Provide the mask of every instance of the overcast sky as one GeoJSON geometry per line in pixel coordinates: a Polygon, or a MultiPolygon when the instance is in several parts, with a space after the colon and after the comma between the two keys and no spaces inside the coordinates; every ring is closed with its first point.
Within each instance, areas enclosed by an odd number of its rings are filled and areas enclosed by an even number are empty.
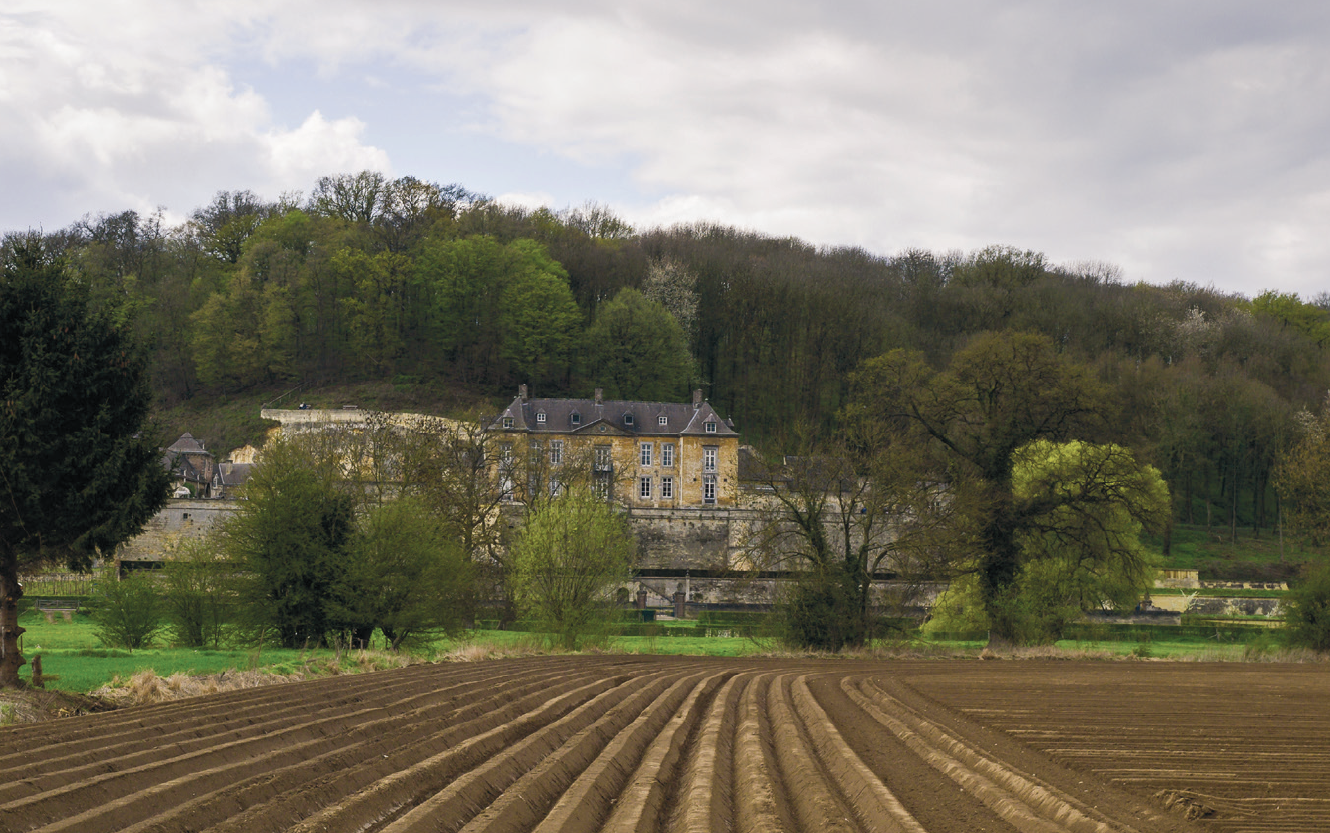
{"type": "Polygon", "coordinates": [[[557,209],[600,201],[639,227],[705,219],[828,245],[856,245],[884,255],[910,247],[969,250],[996,243],[1043,251],[1053,262],[1104,261],[1119,265],[1126,281],[1189,281],[1251,296],[1269,287],[1310,297],[1330,287],[1330,5],[1323,2],[1061,2],[867,2],[548,0],[316,0],[6,0],[0,8],[0,229],[61,228],[88,213],[162,209],[177,222],[220,190],[250,189],[267,198],[310,189],[319,175],[371,168],[470,188],[505,200],[557,209]]]}

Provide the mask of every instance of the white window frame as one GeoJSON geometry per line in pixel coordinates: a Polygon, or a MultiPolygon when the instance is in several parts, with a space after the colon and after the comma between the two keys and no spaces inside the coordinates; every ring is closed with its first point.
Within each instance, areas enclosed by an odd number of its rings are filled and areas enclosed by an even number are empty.
{"type": "Polygon", "coordinates": [[[673,491],[673,477],[669,476],[661,477],[660,496],[662,500],[672,500],[674,496],[673,491]]]}
{"type": "Polygon", "coordinates": [[[705,433],[717,433],[717,423],[709,421],[705,423],[705,433]]]}
{"type": "Polygon", "coordinates": [[[707,446],[703,448],[703,470],[706,472],[716,472],[718,468],[718,447],[712,446],[707,446]]]}
{"type": "Polygon", "coordinates": [[[563,456],[564,444],[563,440],[552,440],[550,444],[550,464],[556,466],[562,464],[563,456]]]}
{"type": "Polygon", "coordinates": [[[674,465],[674,453],[675,447],[674,443],[662,443],[661,452],[661,466],[667,468],[672,468],[674,465]]]}
{"type": "Polygon", "coordinates": [[[505,429],[510,429],[514,427],[514,419],[511,417],[504,417],[502,420],[502,427],[505,429]]]}
{"type": "Polygon", "coordinates": [[[640,452],[640,465],[644,467],[649,467],[653,465],[653,443],[649,442],[643,442],[639,444],[640,452]]]}
{"type": "Polygon", "coordinates": [[[546,423],[547,415],[543,412],[537,413],[536,419],[537,423],[542,424],[546,423]]]}
{"type": "Polygon", "coordinates": [[[703,480],[703,503],[710,505],[716,504],[717,500],[716,495],[716,490],[717,480],[715,475],[704,475],[703,480]]]}
{"type": "Polygon", "coordinates": [[[649,476],[639,477],[639,499],[644,500],[650,500],[652,497],[652,478],[649,476]]]}
{"type": "Polygon", "coordinates": [[[659,415],[658,418],[658,425],[663,426],[668,426],[668,417],[665,415],[659,415]]]}

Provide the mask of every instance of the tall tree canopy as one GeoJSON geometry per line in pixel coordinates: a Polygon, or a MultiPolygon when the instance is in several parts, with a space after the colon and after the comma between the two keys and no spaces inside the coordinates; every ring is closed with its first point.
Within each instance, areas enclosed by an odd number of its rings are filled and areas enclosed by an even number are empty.
{"type": "Polygon", "coordinates": [[[0,627],[3,631],[0,687],[17,686],[23,659],[18,648],[17,602],[23,593],[18,581],[20,564],[61,557],[73,568],[86,568],[97,553],[107,554],[137,531],[166,501],[170,477],[160,464],[155,438],[147,432],[150,402],[146,356],[126,327],[115,323],[111,310],[91,310],[85,287],[69,281],[60,262],[49,258],[36,241],[15,239],[6,241],[0,273],[0,627]]]}
{"type": "Polygon", "coordinates": [[[659,302],[649,300],[636,289],[622,289],[613,299],[601,306],[587,334],[586,365],[584,372],[588,378],[598,380],[609,398],[647,401],[678,401],[686,395],[693,365],[682,327],[672,314],[659,302]]]}
{"type": "Polygon", "coordinates": [[[1075,542],[1079,556],[1101,564],[1114,559],[1131,564],[1131,549],[1090,537],[1107,507],[1119,508],[1137,520],[1158,521],[1153,490],[1134,482],[1130,476],[1144,477],[1131,455],[1115,446],[1037,444],[1093,437],[1103,431],[1106,404],[1103,388],[1086,369],[1061,357],[1046,336],[1008,332],[981,335],[955,354],[947,368],[935,372],[919,355],[897,350],[867,363],[859,376],[861,418],[880,420],[895,432],[934,444],[939,477],[982,495],[971,515],[973,551],[952,565],[953,571],[973,573],[996,644],[1020,639],[1019,578],[1023,565],[1063,553],[1075,542]]]}

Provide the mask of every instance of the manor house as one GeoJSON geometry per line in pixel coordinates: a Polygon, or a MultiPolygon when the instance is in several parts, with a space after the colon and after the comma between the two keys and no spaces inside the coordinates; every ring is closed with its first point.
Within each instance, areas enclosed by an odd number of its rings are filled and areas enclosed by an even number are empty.
{"type": "Polygon", "coordinates": [[[505,455],[524,452],[551,475],[538,487],[558,490],[562,485],[558,473],[565,466],[589,466],[594,489],[631,509],[733,508],[738,499],[739,436],[730,422],[722,419],[697,389],[690,403],[667,403],[604,399],[599,388],[592,399],[541,399],[529,397],[527,386],[523,384],[514,400],[492,422],[488,429],[501,435],[505,455]]]}

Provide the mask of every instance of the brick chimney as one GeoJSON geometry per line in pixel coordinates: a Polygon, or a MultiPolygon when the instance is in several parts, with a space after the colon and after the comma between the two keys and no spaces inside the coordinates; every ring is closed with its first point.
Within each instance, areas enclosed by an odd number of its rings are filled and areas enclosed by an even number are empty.
{"type": "Polygon", "coordinates": [[[703,399],[703,394],[701,389],[695,389],[693,392],[693,407],[695,410],[700,409],[703,399]]]}
{"type": "Polygon", "coordinates": [[[594,396],[595,404],[598,406],[603,404],[603,388],[596,388],[594,392],[594,396]]]}
{"type": "Polygon", "coordinates": [[[528,399],[528,386],[524,384],[519,385],[518,394],[519,399],[523,402],[526,402],[528,399]]]}

